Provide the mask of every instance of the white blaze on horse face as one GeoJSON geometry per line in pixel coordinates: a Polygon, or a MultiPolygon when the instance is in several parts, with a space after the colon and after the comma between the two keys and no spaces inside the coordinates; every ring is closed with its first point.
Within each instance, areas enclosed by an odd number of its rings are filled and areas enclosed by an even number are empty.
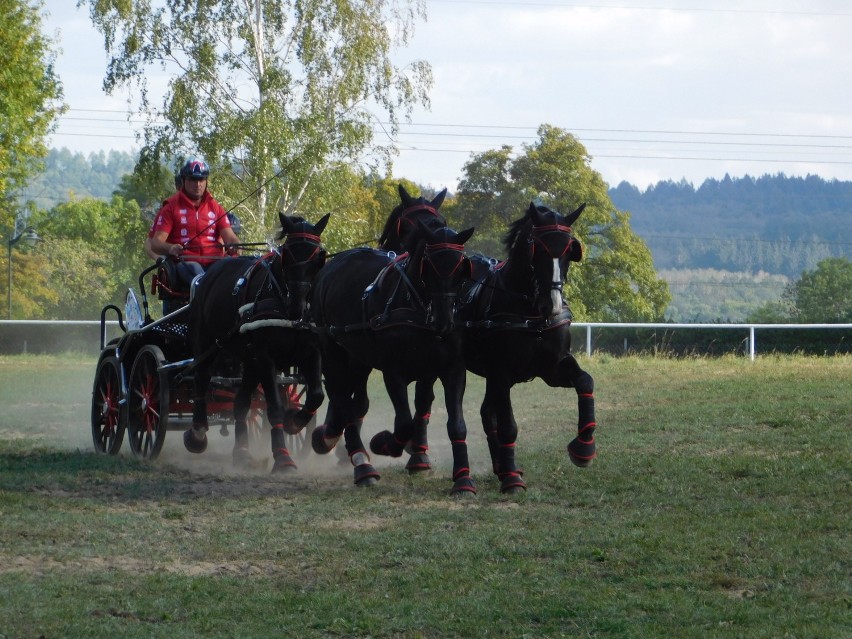
{"type": "Polygon", "coordinates": [[[558,259],[554,259],[553,262],[553,278],[552,276],[553,287],[551,288],[552,316],[558,315],[562,310],[562,302],[561,287],[556,289],[561,283],[561,271],[558,259]]]}

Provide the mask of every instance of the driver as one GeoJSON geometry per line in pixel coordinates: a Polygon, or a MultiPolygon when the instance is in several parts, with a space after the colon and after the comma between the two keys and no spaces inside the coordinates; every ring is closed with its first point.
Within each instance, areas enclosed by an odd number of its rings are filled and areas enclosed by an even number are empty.
{"type": "Polygon", "coordinates": [[[177,265],[178,276],[186,286],[218,257],[224,256],[224,245],[235,245],[240,241],[231,226],[229,217],[221,205],[212,197],[207,188],[209,169],[206,163],[198,158],[190,158],[180,169],[176,178],[177,192],[164,201],[163,205],[155,217],[145,249],[154,256],[171,256],[180,259],[177,265]]]}

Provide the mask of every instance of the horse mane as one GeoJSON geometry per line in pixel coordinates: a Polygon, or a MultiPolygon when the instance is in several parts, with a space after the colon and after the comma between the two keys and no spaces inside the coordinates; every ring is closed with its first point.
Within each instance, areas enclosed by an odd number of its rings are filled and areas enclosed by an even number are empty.
{"type": "Polygon", "coordinates": [[[386,221],[378,241],[380,247],[385,245],[389,238],[391,233],[404,209],[404,204],[398,204],[393,210],[386,221]]]}
{"type": "Polygon", "coordinates": [[[518,239],[522,234],[525,236],[529,235],[529,230],[531,227],[531,222],[527,214],[512,222],[503,239],[503,244],[507,252],[507,255],[510,254],[518,239]]]}

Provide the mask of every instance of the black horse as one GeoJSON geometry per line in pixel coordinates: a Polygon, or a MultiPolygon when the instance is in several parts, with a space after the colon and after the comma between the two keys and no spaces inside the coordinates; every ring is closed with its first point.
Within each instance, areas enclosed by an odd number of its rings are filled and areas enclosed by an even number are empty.
{"type": "MultiPolygon", "coordinates": [[[[378,248],[384,251],[399,254],[416,250],[416,240],[421,223],[433,231],[447,226],[447,222],[439,210],[447,194],[446,187],[430,200],[423,197],[412,197],[403,185],[399,183],[398,188],[400,202],[392,211],[386,221],[378,241],[378,248]]],[[[415,409],[414,420],[417,432],[424,432],[430,417],[429,410],[434,399],[431,385],[417,383],[415,394],[415,409]]],[[[412,473],[431,469],[431,465],[427,452],[427,443],[412,442],[408,448],[410,455],[406,468],[412,473]]],[[[364,407],[365,412],[369,404],[366,385],[356,391],[355,405],[364,407]]],[[[325,420],[325,424],[334,418],[331,415],[332,405],[329,401],[325,420]]],[[[342,461],[346,462],[346,454],[337,449],[342,461]]]]}
{"type": "Polygon", "coordinates": [[[578,435],[568,445],[569,456],[576,465],[587,466],[595,456],[593,378],[579,366],[571,351],[570,327],[572,316],[561,295],[571,261],[580,261],[583,247],[573,235],[571,225],[580,217],[585,205],[565,216],[532,202],[525,215],[512,223],[504,240],[509,257],[502,263],[483,258],[475,259],[473,283],[462,299],[459,319],[465,323],[464,344],[465,359],[468,370],[486,379],[485,395],[480,412],[489,447],[494,472],[501,480],[501,492],[519,492],[527,488],[514,458],[517,433],[510,393],[515,384],[539,377],[550,386],[576,389],[579,410],[578,435]]]}
{"type": "Polygon", "coordinates": [[[215,263],[200,279],[190,304],[188,327],[193,354],[194,386],[193,426],[184,433],[184,443],[189,452],[200,453],[206,449],[208,423],[205,397],[217,360],[227,358],[241,363],[242,381],[234,401],[235,435],[234,459],[237,464],[248,462],[248,433],[246,420],[252,396],[260,383],[263,389],[271,431],[271,443],[274,462],[273,472],[296,467],[285,445],[285,432],[297,433],[308,423],[324,400],[319,347],[304,317],[310,285],[325,263],[326,253],[320,237],[331,216],[327,215],[314,225],[300,217],[279,214],[282,230],[277,239],[285,242],[262,258],[235,258],[215,263]],[[296,367],[304,380],[306,389],[302,408],[285,408],[276,379],[278,371],[296,367]]]}
{"type": "Polygon", "coordinates": [[[372,452],[400,457],[406,443],[411,439],[415,426],[408,400],[407,387],[412,381],[425,380],[431,386],[439,378],[444,387],[448,417],[447,426],[454,452],[453,493],[464,493],[471,489],[462,404],[466,375],[462,357],[461,331],[455,325],[455,307],[460,286],[470,275],[470,264],[462,248],[473,232],[473,228],[457,233],[445,226],[433,231],[420,220],[415,231],[406,234],[408,243],[417,245],[410,255],[371,249],[353,249],[336,256],[316,278],[311,297],[311,310],[319,330],[324,375],[329,402],[328,421],[313,432],[312,445],[317,453],[328,453],[343,435],[357,485],[369,485],[379,478],[360,437],[360,426],[368,409],[367,382],[371,369],[380,369],[395,412],[394,431],[379,432],[370,443],[372,452]]]}

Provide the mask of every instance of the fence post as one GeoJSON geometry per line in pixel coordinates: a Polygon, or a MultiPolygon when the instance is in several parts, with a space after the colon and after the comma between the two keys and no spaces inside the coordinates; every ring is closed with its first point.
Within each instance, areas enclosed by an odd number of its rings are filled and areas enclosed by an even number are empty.
{"type": "Polygon", "coordinates": [[[586,350],[587,356],[591,357],[592,351],[592,328],[589,324],[586,327],[586,350]]]}
{"type": "Polygon", "coordinates": [[[755,328],[753,325],[749,327],[749,352],[750,360],[753,361],[755,360],[755,328]]]}

